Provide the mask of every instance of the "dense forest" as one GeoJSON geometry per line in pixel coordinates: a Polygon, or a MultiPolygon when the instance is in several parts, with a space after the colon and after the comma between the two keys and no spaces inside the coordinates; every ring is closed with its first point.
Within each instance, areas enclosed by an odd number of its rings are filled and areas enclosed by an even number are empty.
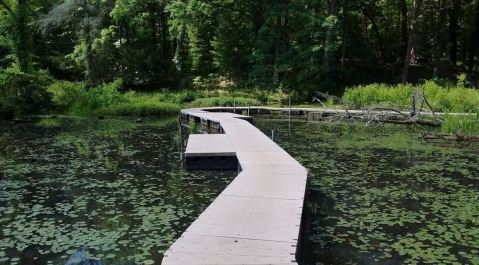
{"type": "MultiPolygon", "coordinates": [[[[391,0],[369,1],[347,0],[302,0],[298,1],[278,0],[245,1],[230,0],[0,0],[0,80],[13,75],[27,76],[38,87],[47,79],[81,81],[91,87],[122,79],[122,88],[137,90],[156,90],[162,88],[189,88],[209,82],[226,82],[245,87],[280,88],[289,91],[323,91],[340,94],[346,86],[376,82],[388,83],[411,82],[435,78],[455,79],[459,74],[466,74],[469,85],[477,87],[479,64],[479,0],[391,0]]],[[[21,79],[19,83],[30,81],[21,79]]]]}

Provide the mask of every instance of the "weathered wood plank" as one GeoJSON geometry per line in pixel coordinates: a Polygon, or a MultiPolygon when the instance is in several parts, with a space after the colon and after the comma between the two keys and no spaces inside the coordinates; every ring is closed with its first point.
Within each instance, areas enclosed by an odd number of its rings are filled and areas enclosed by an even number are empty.
{"type": "Polygon", "coordinates": [[[224,265],[238,265],[242,264],[255,265],[275,265],[296,264],[296,255],[299,240],[302,210],[307,178],[307,172],[304,167],[248,121],[250,117],[229,113],[208,112],[199,109],[183,110],[182,115],[191,119],[214,122],[220,124],[224,135],[212,135],[190,136],[186,156],[211,156],[234,153],[238,160],[241,172],[235,179],[191,225],[165,254],[162,265],[209,265],[213,264],[224,265]]]}

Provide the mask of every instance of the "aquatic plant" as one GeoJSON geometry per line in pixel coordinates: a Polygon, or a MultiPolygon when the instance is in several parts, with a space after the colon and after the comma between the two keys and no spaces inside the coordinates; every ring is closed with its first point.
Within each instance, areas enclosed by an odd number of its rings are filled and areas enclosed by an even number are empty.
{"type": "Polygon", "coordinates": [[[16,148],[9,152],[0,152],[0,235],[0,264],[20,264],[20,257],[27,252],[37,260],[49,264],[64,264],[85,258],[90,261],[105,264],[159,264],[163,253],[178,236],[228,183],[234,176],[235,172],[185,172],[178,158],[177,118],[172,117],[164,119],[146,119],[141,123],[136,123],[132,120],[109,119],[101,120],[58,118],[56,126],[44,126],[43,122],[20,124],[8,124],[0,126],[0,143],[7,141],[16,148]]]}
{"type": "Polygon", "coordinates": [[[306,264],[424,264],[479,264],[479,165],[479,145],[471,143],[422,143],[417,136],[419,129],[390,125],[370,127],[359,124],[336,124],[293,122],[290,135],[287,122],[257,120],[257,125],[267,133],[273,128],[279,129],[275,140],[309,170],[309,184],[305,215],[306,223],[304,258],[306,264]]]}

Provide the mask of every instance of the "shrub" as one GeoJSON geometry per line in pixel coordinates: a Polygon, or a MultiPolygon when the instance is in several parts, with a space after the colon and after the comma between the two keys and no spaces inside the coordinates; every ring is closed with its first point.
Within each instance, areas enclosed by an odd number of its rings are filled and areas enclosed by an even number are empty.
{"type": "MultiPolygon", "coordinates": [[[[256,101],[255,105],[278,105],[287,104],[288,100],[288,96],[285,92],[280,89],[276,90],[263,89],[257,88],[231,88],[227,90],[222,89],[218,90],[209,91],[208,96],[211,97],[220,97],[239,98],[243,98],[250,99],[256,101]]],[[[205,95],[201,97],[206,97],[205,95]]]]}
{"type": "Polygon", "coordinates": [[[412,105],[411,104],[411,98],[414,92],[414,88],[410,85],[400,84],[392,87],[384,84],[369,84],[371,85],[360,86],[348,89],[346,91],[343,97],[348,103],[353,105],[354,107],[361,108],[367,107],[375,105],[387,105],[391,107],[398,107],[400,108],[412,105]]]}
{"type": "Polygon", "coordinates": [[[68,111],[71,106],[80,98],[84,95],[82,95],[85,91],[85,84],[80,82],[61,81],[52,84],[48,88],[48,92],[52,93],[52,99],[55,109],[61,111],[68,111]]]}
{"type": "Polygon", "coordinates": [[[270,93],[267,96],[267,104],[270,105],[276,105],[287,104],[288,102],[288,98],[289,98],[288,94],[287,94],[280,90],[278,90],[278,91],[270,93]]]}
{"type": "Polygon", "coordinates": [[[425,95],[435,111],[450,112],[475,112],[479,106],[479,91],[474,89],[468,88],[461,86],[442,86],[437,83],[432,81],[427,81],[423,86],[425,95]]]}
{"type": "Polygon", "coordinates": [[[39,70],[34,73],[24,73],[15,68],[7,68],[5,69],[0,69],[0,116],[7,117],[21,116],[27,114],[38,113],[47,110],[51,103],[51,97],[46,89],[53,79],[46,70],[39,70]]]}
{"type": "Polygon", "coordinates": [[[70,114],[75,115],[86,115],[92,113],[101,108],[121,103],[125,101],[123,95],[118,91],[122,84],[120,80],[110,83],[91,88],[87,88],[84,83],[67,82],[67,81],[56,83],[51,85],[48,90],[53,96],[53,102],[57,110],[66,111],[70,114]]]}
{"type": "Polygon", "coordinates": [[[470,115],[449,115],[445,116],[445,120],[441,126],[442,133],[458,133],[462,135],[479,135],[479,114],[472,114],[470,115]]]}
{"type": "Polygon", "coordinates": [[[432,107],[434,111],[447,112],[475,112],[479,105],[479,91],[469,88],[464,87],[461,83],[458,85],[446,83],[442,84],[435,81],[428,81],[417,87],[407,84],[400,84],[393,86],[382,84],[374,84],[347,89],[343,97],[350,104],[357,108],[361,108],[379,105],[403,109],[411,109],[412,97],[418,89],[423,88],[425,96],[432,107]]]}
{"type": "Polygon", "coordinates": [[[181,109],[180,105],[174,103],[164,102],[134,102],[132,103],[122,103],[114,105],[108,106],[98,109],[95,113],[100,115],[123,116],[145,116],[160,115],[178,113],[181,109]]]}
{"type": "Polygon", "coordinates": [[[258,100],[250,98],[238,97],[221,96],[219,97],[200,98],[189,104],[195,107],[205,107],[220,106],[224,107],[228,106],[232,107],[233,106],[254,106],[259,105],[259,104],[258,100]]]}
{"type": "Polygon", "coordinates": [[[206,95],[206,93],[202,91],[198,91],[184,90],[185,91],[166,92],[162,94],[165,101],[180,104],[188,103],[192,102],[198,98],[207,96],[206,95]]]}

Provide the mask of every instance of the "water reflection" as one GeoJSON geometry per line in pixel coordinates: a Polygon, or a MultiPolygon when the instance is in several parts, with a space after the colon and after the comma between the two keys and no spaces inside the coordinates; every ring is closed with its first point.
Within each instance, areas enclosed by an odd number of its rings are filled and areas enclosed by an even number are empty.
{"type": "Polygon", "coordinates": [[[88,258],[88,253],[83,249],[80,250],[75,253],[76,254],[71,255],[65,265],[103,265],[103,262],[100,260],[96,260],[88,258]]]}

